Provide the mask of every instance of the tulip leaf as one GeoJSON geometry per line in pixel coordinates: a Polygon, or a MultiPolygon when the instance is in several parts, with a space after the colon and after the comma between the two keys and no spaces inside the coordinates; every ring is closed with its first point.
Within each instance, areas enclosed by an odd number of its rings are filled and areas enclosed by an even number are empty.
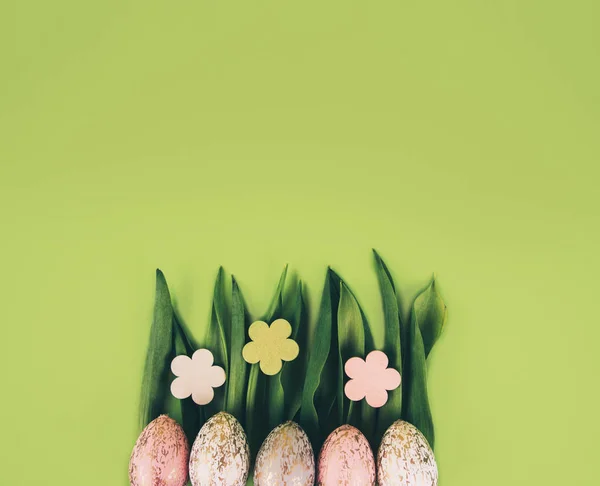
{"type": "Polygon", "coordinates": [[[156,284],[154,312],[142,381],[142,394],[140,404],[140,419],[142,428],[160,415],[165,412],[167,392],[169,388],[169,379],[170,363],[173,352],[173,327],[174,315],[168,286],[164,274],[157,268],[156,273],[156,284]]]}
{"type": "MultiPolygon", "coordinates": [[[[203,411],[202,407],[198,407],[193,401],[191,397],[189,397],[180,401],[182,421],[182,426],[190,443],[193,443],[203,423],[203,411]]],[[[191,357],[194,351],[193,347],[181,324],[174,314],[174,320],[173,333],[175,356],[186,355],[191,357]]]]}
{"type": "Polygon", "coordinates": [[[360,417],[354,410],[359,411],[358,405],[344,397],[344,367],[347,360],[353,357],[365,358],[365,333],[361,310],[355,297],[344,282],[342,281],[340,285],[340,296],[338,313],[337,318],[337,324],[339,359],[339,381],[337,389],[338,413],[342,414],[342,422],[357,425],[360,417]]]}
{"type": "Polygon", "coordinates": [[[437,289],[436,282],[434,277],[427,288],[416,297],[414,305],[416,311],[418,315],[419,325],[423,340],[425,353],[427,359],[433,347],[441,335],[447,316],[447,308],[437,289]]]}
{"type": "MultiPolygon", "coordinates": [[[[377,409],[369,406],[365,399],[360,405],[360,425],[358,427],[368,440],[374,450],[376,450],[379,445],[374,443],[374,438],[377,415],[377,409]]],[[[369,322],[361,308],[362,321],[364,325],[365,339],[365,356],[375,349],[374,342],[369,322]]]]}
{"type": "Polygon", "coordinates": [[[246,315],[244,303],[239,287],[234,277],[232,277],[231,331],[230,346],[230,363],[227,388],[226,411],[231,414],[243,424],[245,420],[244,412],[244,408],[246,396],[246,386],[247,364],[243,358],[242,354],[242,350],[246,342],[246,315]]]}
{"type": "Polygon", "coordinates": [[[420,321],[422,316],[419,309],[413,303],[409,329],[409,340],[408,355],[404,376],[403,418],[421,431],[433,449],[434,445],[434,429],[432,416],[429,403],[427,387],[427,375],[425,349],[420,328],[420,321]]]}
{"type": "Polygon", "coordinates": [[[284,290],[288,269],[288,265],[286,265],[283,270],[277,285],[275,292],[269,305],[266,314],[260,319],[265,321],[269,324],[275,319],[282,317],[283,313],[283,296],[284,290]]]}
{"type": "MultiPolygon", "coordinates": [[[[282,371],[272,376],[265,376],[267,386],[268,429],[265,435],[271,430],[284,421],[285,407],[285,396],[282,381],[282,371]]],[[[281,276],[273,299],[264,320],[270,324],[275,320],[283,317],[283,296],[288,268],[286,264],[281,276]]]]}
{"type": "Polygon", "coordinates": [[[284,391],[285,409],[285,420],[293,420],[300,409],[302,398],[302,385],[306,368],[308,353],[308,316],[305,301],[303,297],[303,289],[302,282],[298,282],[293,307],[290,312],[289,321],[293,328],[292,338],[298,343],[300,350],[299,356],[294,360],[283,364],[281,380],[284,391]]]}
{"type": "Polygon", "coordinates": [[[252,456],[255,457],[267,431],[268,418],[266,412],[266,381],[261,374],[258,363],[251,365],[249,374],[246,405],[246,415],[245,428],[252,456]]]}
{"type": "Polygon", "coordinates": [[[311,345],[310,355],[305,378],[300,413],[300,424],[311,440],[316,451],[320,448],[325,435],[331,428],[330,417],[337,395],[331,391],[337,386],[339,361],[337,346],[337,337],[335,338],[336,344],[332,347],[332,341],[335,329],[334,324],[337,320],[337,311],[339,300],[340,279],[332,270],[328,269],[322,294],[319,312],[311,345]]]}
{"type": "MultiPolygon", "coordinates": [[[[215,282],[210,322],[206,330],[203,347],[211,351],[214,357],[214,364],[223,367],[227,376],[229,376],[229,365],[227,339],[229,333],[227,321],[227,305],[225,300],[224,281],[225,274],[223,267],[220,267],[215,282]]],[[[205,407],[208,413],[207,419],[226,408],[226,389],[228,385],[227,381],[225,386],[214,389],[214,398],[212,402],[205,407]]]]}
{"type": "MultiPolygon", "coordinates": [[[[252,453],[256,454],[265,437],[271,429],[270,425],[277,420],[283,421],[284,409],[284,394],[280,379],[280,374],[273,376],[267,377],[262,374],[258,363],[251,365],[247,392],[246,407],[246,429],[252,453]]],[[[283,293],[288,269],[287,264],[281,275],[274,295],[266,313],[261,319],[269,324],[275,319],[282,317],[283,309],[283,293]]]]}
{"type": "MultiPolygon", "coordinates": [[[[386,265],[377,252],[373,250],[376,263],[377,272],[384,313],[384,350],[389,360],[389,367],[395,369],[402,374],[402,364],[401,324],[398,301],[392,277],[386,265]]],[[[402,390],[400,388],[388,392],[388,401],[378,410],[376,439],[379,440],[387,429],[393,422],[401,417],[402,409],[402,390]]]]}

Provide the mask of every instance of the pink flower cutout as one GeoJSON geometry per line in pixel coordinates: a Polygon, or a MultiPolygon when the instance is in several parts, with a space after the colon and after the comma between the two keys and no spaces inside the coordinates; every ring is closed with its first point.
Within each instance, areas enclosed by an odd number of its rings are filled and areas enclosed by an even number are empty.
{"type": "Polygon", "coordinates": [[[208,349],[199,349],[193,354],[191,359],[185,355],[178,356],[173,359],[171,365],[171,369],[173,373],[177,378],[171,383],[171,392],[173,396],[179,399],[184,399],[192,396],[193,401],[199,405],[205,405],[211,402],[214,397],[214,393],[213,388],[222,386],[225,382],[226,378],[224,369],[219,366],[213,366],[214,360],[213,354],[208,349]]]}
{"type": "Polygon", "coordinates": [[[345,372],[351,379],[345,384],[345,393],[348,398],[353,401],[359,401],[366,397],[366,401],[371,407],[376,408],[382,407],[388,401],[388,392],[399,387],[401,382],[401,376],[399,372],[392,368],[388,368],[389,360],[385,353],[381,351],[371,351],[364,360],[358,357],[350,358],[345,365],[345,372]]]}

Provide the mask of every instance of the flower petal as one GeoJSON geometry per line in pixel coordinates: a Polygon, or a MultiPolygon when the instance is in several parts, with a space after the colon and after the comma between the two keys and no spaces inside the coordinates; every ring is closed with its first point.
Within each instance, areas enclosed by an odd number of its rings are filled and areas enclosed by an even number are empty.
{"type": "Polygon", "coordinates": [[[254,342],[249,342],[243,347],[242,354],[245,361],[251,364],[259,363],[261,357],[260,356],[260,347],[254,342]]]}
{"type": "Polygon", "coordinates": [[[278,337],[282,339],[285,339],[290,337],[292,333],[292,328],[290,324],[287,320],[283,319],[277,319],[270,325],[271,335],[274,337],[278,337]]]}
{"type": "Polygon", "coordinates": [[[207,373],[207,382],[213,387],[219,387],[223,385],[226,381],[226,377],[225,372],[223,368],[219,366],[212,366],[207,373]]]}
{"type": "Polygon", "coordinates": [[[346,384],[344,389],[346,395],[350,400],[354,401],[358,401],[362,400],[365,396],[365,390],[362,384],[357,380],[349,380],[346,384]]]}
{"type": "Polygon", "coordinates": [[[385,389],[377,388],[371,388],[366,395],[366,400],[369,405],[374,408],[379,408],[383,406],[387,402],[388,398],[388,394],[385,389]]]}
{"type": "Polygon", "coordinates": [[[376,350],[369,353],[366,358],[366,362],[369,366],[371,368],[384,369],[388,367],[389,361],[388,357],[385,353],[381,351],[376,350]]]}
{"type": "Polygon", "coordinates": [[[170,389],[173,396],[178,399],[184,399],[189,397],[192,393],[188,385],[187,381],[183,378],[176,378],[171,384],[170,389]]]}
{"type": "Polygon", "coordinates": [[[401,377],[400,373],[396,370],[392,368],[388,368],[382,372],[382,377],[381,382],[386,390],[393,390],[399,387],[401,383],[401,377]]]}
{"type": "Polygon", "coordinates": [[[268,335],[269,331],[269,327],[267,323],[263,321],[256,321],[249,327],[248,331],[250,339],[254,341],[259,341],[263,339],[268,335]]]}
{"type": "Polygon", "coordinates": [[[185,374],[190,368],[192,360],[188,356],[184,355],[179,355],[172,360],[171,365],[171,370],[175,376],[181,376],[185,374]]]}
{"type": "Polygon", "coordinates": [[[365,361],[358,357],[354,357],[347,360],[345,364],[345,371],[348,377],[352,378],[356,378],[361,375],[365,367],[365,361]]]}
{"type": "Polygon", "coordinates": [[[263,373],[270,376],[276,375],[280,371],[282,367],[282,363],[281,359],[273,354],[269,354],[261,359],[260,364],[260,368],[263,373]]]}
{"type": "Polygon", "coordinates": [[[192,356],[192,360],[194,361],[194,365],[200,367],[205,367],[207,368],[213,365],[214,361],[214,357],[211,351],[207,349],[197,349],[192,356]]]}
{"type": "Polygon", "coordinates": [[[279,356],[282,360],[287,361],[292,361],[298,356],[299,352],[299,346],[294,340],[290,339],[285,339],[279,347],[279,356]]]}
{"type": "Polygon", "coordinates": [[[205,405],[209,403],[213,400],[214,396],[214,392],[212,387],[204,385],[205,386],[200,386],[192,393],[192,398],[195,403],[199,405],[205,405]]]}

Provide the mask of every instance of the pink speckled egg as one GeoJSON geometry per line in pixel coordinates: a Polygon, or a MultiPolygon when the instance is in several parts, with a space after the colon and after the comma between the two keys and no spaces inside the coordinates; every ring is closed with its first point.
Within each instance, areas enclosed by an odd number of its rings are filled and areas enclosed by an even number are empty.
{"type": "Polygon", "coordinates": [[[376,477],[374,456],[366,437],[356,428],[349,425],[343,425],[332,432],[323,445],[319,455],[317,475],[317,486],[330,486],[342,484],[348,486],[374,486],[376,477]]]}
{"type": "Polygon", "coordinates": [[[129,467],[129,478],[131,486],[183,486],[187,483],[188,473],[189,445],[183,429],[176,421],[165,415],[161,415],[145,427],[136,443],[131,456],[129,467]]]}
{"type": "Polygon", "coordinates": [[[382,439],[377,458],[377,473],[379,486],[410,486],[414,485],[425,486],[437,486],[438,478],[438,471],[434,455],[425,437],[416,427],[409,423],[398,419],[388,428],[382,439]]]}
{"type": "Polygon", "coordinates": [[[257,456],[254,473],[254,486],[314,486],[315,467],[313,450],[307,435],[299,425],[291,420],[275,428],[264,441],[257,456]]]}

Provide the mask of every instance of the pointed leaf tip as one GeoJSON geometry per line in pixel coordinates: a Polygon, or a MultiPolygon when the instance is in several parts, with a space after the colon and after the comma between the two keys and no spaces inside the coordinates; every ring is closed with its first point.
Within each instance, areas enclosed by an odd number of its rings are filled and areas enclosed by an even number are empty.
{"type": "Polygon", "coordinates": [[[424,344],[426,358],[442,333],[445,324],[447,308],[445,303],[436,286],[436,281],[434,276],[427,287],[416,297],[413,305],[415,314],[418,321],[424,344]]]}

